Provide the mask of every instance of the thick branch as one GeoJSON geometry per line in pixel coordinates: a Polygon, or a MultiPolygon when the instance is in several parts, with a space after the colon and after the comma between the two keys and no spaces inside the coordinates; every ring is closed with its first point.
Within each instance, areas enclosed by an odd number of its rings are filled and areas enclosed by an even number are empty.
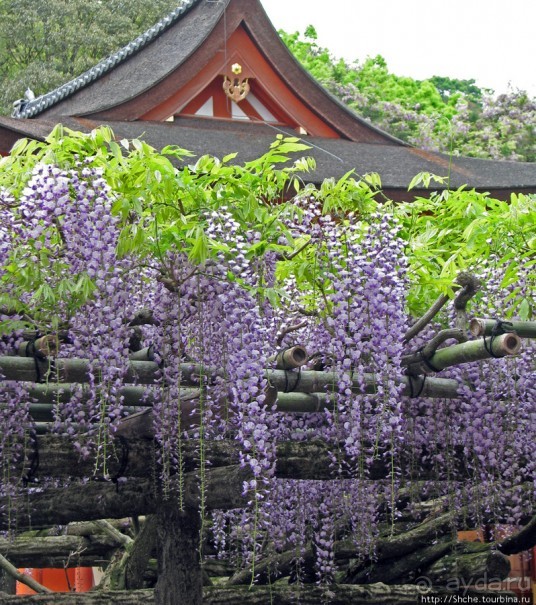
{"type": "Polygon", "coordinates": [[[454,578],[459,579],[463,585],[472,584],[476,579],[485,578],[493,579],[493,581],[504,580],[510,571],[510,564],[508,558],[499,552],[491,549],[489,544],[471,543],[462,543],[454,553],[445,556],[435,562],[422,573],[435,585],[448,584],[454,578]]]}
{"type": "Polygon", "coordinates": [[[468,321],[466,308],[469,301],[478,291],[480,288],[480,283],[478,279],[471,274],[463,272],[457,278],[456,282],[464,288],[456,295],[454,302],[454,307],[456,314],[456,327],[465,332],[468,326],[468,321]]]}
{"type": "Polygon", "coordinates": [[[448,340],[453,339],[457,341],[458,343],[467,342],[467,336],[463,330],[456,328],[442,330],[437,334],[423,347],[422,352],[423,356],[428,359],[432,357],[440,346],[448,340]]]}
{"type": "MultiPolygon", "coordinates": [[[[44,527],[76,521],[90,521],[100,519],[123,518],[130,515],[142,515],[155,513],[161,502],[158,491],[151,479],[138,478],[117,484],[101,481],[94,481],[84,484],[76,483],[60,489],[50,488],[45,491],[30,490],[24,500],[22,510],[18,511],[11,511],[11,521],[0,516],[0,530],[7,529],[14,524],[17,528],[44,527]]],[[[245,505],[245,499],[242,495],[243,481],[249,477],[249,472],[238,465],[229,467],[208,469],[205,473],[206,479],[205,505],[207,510],[239,508],[245,505]]],[[[194,508],[199,508],[199,482],[195,473],[185,475],[184,490],[184,505],[194,508]]],[[[7,498],[0,498],[0,507],[9,505],[7,498]]]]}
{"type": "Polygon", "coordinates": [[[276,346],[280,347],[286,335],[293,332],[298,330],[307,326],[307,320],[305,320],[297,324],[283,328],[277,336],[276,341],[276,346]]]}
{"type": "MultiPolygon", "coordinates": [[[[310,586],[302,587],[293,586],[245,587],[222,588],[218,587],[206,587],[203,591],[203,605],[265,605],[270,602],[279,605],[295,605],[298,598],[301,605],[318,605],[326,600],[326,593],[330,592],[330,605],[409,605],[425,602],[423,598],[430,599],[426,602],[445,603],[457,592],[436,588],[428,588],[416,585],[390,586],[380,583],[363,586],[335,585],[327,587],[310,586]]],[[[27,597],[0,595],[0,605],[111,605],[151,605],[155,603],[153,590],[141,590],[136,591],[93,592],[76,594],[58,593],[51,595],[39,595],[27,597]]],[[[513,594],[497,591],[478,591],[465,588],[460,593],[465,600],[469,597],[474,598],[474,603],[485,597],[493,602],[506,595],[511,599],[515,598],[513,594]]]]}
{"type": "Polygon", "coordinates": [[[156,527],[158,539],[158,579],[155,589],[155,599],[158,605],[203,605],[203,579],[200,558],[200,536],[201,522],[198,510],[186,507],[183,511],[178,510],[176,503],[169,501],[157,510],[157,520],[156,527]]]}
{"type": "Polygon", "coordinates": [[[41,537],[37,536],[21,536],[11,541],[4,538],[0,539],[0,550],[9,561],[17,567],[45,568],[50,567],[71,567],[86,566],[101,565],[109,560],[112,553],[119,545],[116,541],[108,537],[96,534],[90,538],[66,535],[41,537]]]}
{"type": "Polygon", "coordinates": [[[129,589],[138,589],[143,587],[143,576],[150,558],[152,552],[156,546],[157,538],[156,530],[157,518],[153,515],[147,516],[147,518],[133,545],[130,550],[129,557],[126,563],[125,574],[125,586],[129,589]]]}
{"type": "Polygon", "coordinates": [[[407,554],[401,557],[391,558],[373,562],[368,561],[361,564],[355,565],[349,569],[344,579],[344,583],[353,583],[357,584],[383,582],[387,584],[404,583],[410,580],[410,576],[417,569],[422,569],[431,564],[452,550],[454,544],[443,541],[407,554]]]}
{"type": "MultiPolygon", "coordinates": [[[[140,480],[124,483],[119,487],[109,482],[89,482],[85,484],[76,483],[62,488],[50,488],[45,491],[30,490],[22,503],[21,510],[11,512],[11,520],[0,516],[0,530],[7,530],[14,526],[18,529],[45,527],[68,524],[72,521],[90,521],[105,518],[122,518],[129,514],[136,515],[154,512],[158,504],[158,500],[154,493],[154,487],[150,480],[140,480]]],[[[0,506],[6,510],[9,503],[5,497],[0,499],[0,506]]]]}
{"type": "Polygon", "coordinates": [[[95,521],[95,525],[104,533],[108,535],[111,539],[119,545],[125,546],[130,545],[133,541],[133,539],[125,534],[116,529],[111,523],[104,519],[100,519],[95,521]]]}
{"type": "Polygon", "coordinates": [[[84,593],[53,593],[45,595],[25,596],[11,596],[0,593],[0,605],[92,605],[152,605],[155,603],[153,590],[141,590],[139,591],[95,591],[84,593]]]}
{"type": "Polygon", "coordinates": [[[446,295],[440,295],[426,313],[412,325],[410,329],[405,333],[403,338],[404,342],[408,342],[418,334],[428,325],[447,302],[450,298],[446,295]]]}
{"type": "MultiPolygon", "coordinates": [[[[303,442],[280,442],[276,444],[276,459],[275,474],[277,478],[310,479],[314,480],[331,479],[339,476],[338,470],[333,468],[333,452],[338,446],[317,439],[303,442]]],[[[94,462],[91,458],[81,459],[68,439],[58,435],[36,436],[36,447],[39,454],[39,470],[32,475],[38,481],[40,477],[71,478],[94,477],[104,479],[94,473],[94,462]]],[[[107,464],[108,475],[114,477],[121,473],[124,477],[144,479],[158,473],[155,463],[155,444],[149,439],[128,439],[126,448],[122,441],[116,440],[109,446],[113,454],[107,464]]],[[[241,446],[236,440],[204,441],[204,456],[212,463],[207,476],[214,484],[221,482],[221,486],[238,484],[247,477],[247,471],[239,469],[241,446]],[[218,467],[233,467],[224,470],[218,467]]],[[[432,462],[405,460],[402,455],[398,460],[402,477],[414,480],[428,479],[437,475],[432,462]]],[[[183,442],[182,457],[184,471],[188,473],[197,470],[199,463],[199,443],[195,440],[183,442]]],[[[381,452],[367,465],[368,479],[382,479],[391,476],[390,460],[385,460],[381,452]]],[[[18,465],[17,472],[24,476],[32,464],[34,453],[31,449],[25,462],[18,465]]],[[[464,453],[460,450],[457,469],[461,478],[468,478],[464,453]]],[[[345,456],[344,451],[339,451],[340,461],[351,463],[345,456]]],[[[113,517],[117,515],[103,515],[95,519],[113,517]]]]}
{"type": "Polygon", "coordinates": [[[498,550],[507,555],[517,554],[518,553],[527,550],[536,546],[536,514],[529,522],[529,523],[518,532],[501,541],[498,545],[498,550]]]}

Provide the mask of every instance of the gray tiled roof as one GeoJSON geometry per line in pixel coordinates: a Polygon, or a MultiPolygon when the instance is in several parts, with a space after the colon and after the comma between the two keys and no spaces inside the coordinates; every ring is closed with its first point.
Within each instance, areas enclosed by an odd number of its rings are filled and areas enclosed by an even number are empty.
{"type": "MultiPolygon", "coordinates": [[[[497,192],[501,190],[536,192],[536,163],[529,163],[488,160],[455,156],[451,158],[444,154],[404,146],[360,143],[338,139],[328,139],[305,136],[302,141],[312,147],[303,154],[313,157],[316,161],[316,169],[311,173],[302,175],[305,181],[318,184],[327,178],[339,178],[350,170],[354,170],[356,176],[372,172],[379,172],[385,190],[406,190],[411,179],[419,172],[426,171],[445,176],[450,172],[450,185],[453,189],[467,183],[470,188],[489,191],[503,199],[497,192]]],[[[221,158],[231,152],[238,152],[237,162],[243,163],[255,159],[267,151],[278,132],[285,132],[293,137],[297,134],[291,129],[275,129],[270,126],[245,122],[221,122],[216,120],[188,119],[182,118],[173,122],[131,121],[106,121],[118,139],[140,138],[159,150],[170,144],[181,146],[199,156],[207,153],[221,158]]],[[[43,140],[57,123],[55,119],[20,120],[0,117],[0,126],[27,136],[43,140]]],[[[104,122],[74,117],[63,117],[62,122],[67,128],[88,132],[104,122]]]]}
{"type": "Polygon", "coordinates": [[[92,82],[109,72],[126,59],[138,52],[154,40],[163,32],[183,17],[196,4],[201,0],[182,0],[182,4],[142,34],[122,48],[97,64],[79,76],[54,90],[38,97],[35,100],[20,104],[13,112],[13,118],[32,118],[92,82]]]}

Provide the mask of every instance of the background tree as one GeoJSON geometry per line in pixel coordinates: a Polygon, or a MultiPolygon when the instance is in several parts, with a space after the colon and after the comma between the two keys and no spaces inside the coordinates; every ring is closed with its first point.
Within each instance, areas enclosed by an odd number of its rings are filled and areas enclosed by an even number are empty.
{"type": "Polygon", "coordinates": [[[536,161],[536,101],[523,91],[512,90],[496,96],[492,91],[478,88],[473,81],[437,76],[421,81],[408,77],[401,77],[391,73],[384,58],[380,56],[366,58],[363,62],[350,63],[336,58],[326,49],[318,46],[315,28],[309,25],[302,36],[297,32],[290,34],[280,32],[283,40],[296,57],[312,75],[341,100],[376,125],[403,140],[422,148],[476,157],[525,161],[536,161]]]}
{"type": "Polygon", "coordinates": [[[26,89],[30,88],[36,95],[43,94],[85,71],[104,57],[126,44],[168,12],[177,6],[177,0],[154,0],[150,2],[115,0],[43,0],[36,2],[30,0],[0,0],[0,105],[2,113],[10,115],[14,101],[23,96],[26,89]]]}
{"type": "MultiPolygon", "coordinates": [[[[280,32],[284,41],[297,58],[312,75],[345,103],[376,125],[403,140],[422,148],[485,158],[532,161],[536,159],[535,131],[536,127],[536,102],[522,91],[511,91],[495,97],[492,91],[479,89],[473,81],[439,76],[421,81],[391,74],[384,58],[380,56],[366,58],[363,62],[350,63],[336,58],[326,49],[318,46],[316,30],[310,25],[303,34],[280,32]]],[[[47,92],[83,72],[111,53],[130,41],[177,5],[177,0],[157,0],[149,3],[137,0],[127,3],[120,0],[43,0],[39,2],[28,0],[0,0],[0,113],[10,115],[13,103],[29,88],[37,95],[47,92]]]]}

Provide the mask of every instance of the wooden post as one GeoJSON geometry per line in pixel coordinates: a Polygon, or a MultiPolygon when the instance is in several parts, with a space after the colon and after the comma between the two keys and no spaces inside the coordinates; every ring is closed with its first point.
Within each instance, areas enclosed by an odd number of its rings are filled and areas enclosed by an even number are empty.
{"type": "Polygon", "coordinates": [[[190,508],[180,511],[176,502],[168,501],[159,508],[156,515],[156,521],[158,544],[158,581],[155,588],[155,605],[202,605],[202,570],[200,558],[200,515],[198,509],[190,508]]]}
{"type": "Polygon", "coordinates": [[[14,577],[2,569],[0,569],[0,593],[4,593],[7,595],[16,595],[16,581],[14,577]]]}

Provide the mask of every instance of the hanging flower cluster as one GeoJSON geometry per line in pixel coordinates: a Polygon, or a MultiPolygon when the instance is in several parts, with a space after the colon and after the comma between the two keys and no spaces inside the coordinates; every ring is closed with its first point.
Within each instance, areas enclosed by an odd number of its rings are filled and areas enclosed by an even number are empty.
{"type": "Polygon", "coordinates": [[[21,272],[20,277],[31,285],[36,282],[39,286],[22,295],[21,301],[34,309],[38,318],[43,318],[43,329],[56,331],[62,327],[68,334],[68,344],[60,348],[60,355],[81,357],[89,360],[89,386],[75,388],[67,404],[59,391],[54,413],[58,428],[75,437],[75,446],[85,457],[95,448],[97,467],[106,467],[110,439],[122,415],[122,398],[120,392],[128,364],[129,319],[134,312],[132,292],[138,288],[138,283],[131,271],[131,260],[117,258],[116,249],[118,234],[117,220],[111,213],[112,202],[109,188],[99,170],[88,168],[80,161],[77,170],[65,171],[51,165],[37,165],[11,216],[19,248],[12,262],[21,272]],[[89,289],[92,293],[91,299],[82,305],[77,303],[89,289]],[[34,273],[30,269],[32,264],[38,269],[34,273]],[[129,273],[133,279],[124,279],[129,273]]]}

